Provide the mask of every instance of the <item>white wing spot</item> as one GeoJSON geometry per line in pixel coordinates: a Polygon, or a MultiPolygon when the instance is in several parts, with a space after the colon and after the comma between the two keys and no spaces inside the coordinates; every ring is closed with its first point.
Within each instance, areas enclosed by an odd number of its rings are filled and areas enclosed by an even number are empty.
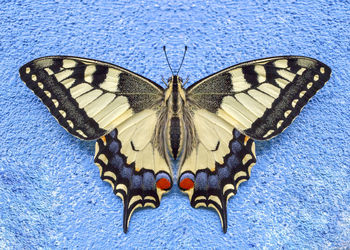
{"type": "Polygon", "coordinates": [[[59,112],[65,119],[66,115],[66,112],[63,110],[59,110],[59,112]]]}
{"type": "Polygon", "coordinates": [[[280,89],[277,87],[269,83],[265,83],[258,86],[258,89],[275,98],[278,98],[280,93],[280,89]]]}
{"type": "Polygon", "coordinates": [[[44,91],[45,95],[49,98],[51,98],[51,93],[48,91],[44,91]]]}
{"type": "Polygon", "coordinates": [[[82,83],[78,85],[77,85],[70,89],[70,93],[74,99],[75,98],[76,98],[89,91],[92,89],[92,86],[86,83],[82,83]]]}
{"type": "Polygon", "coordinates": [[[271,135],[274,131],[275,130],[270,130],[262,137],[265,138],[266,138],[271,135]]]}
{"type": "Polygon", "coordinates": [[[325,68],[323,67],[320,68],[320,73],[323,74],[325,73],[325,68]]]}
{"type": "Polygon", "coordinates": [[[288,61],[286,59],[282,59],[280,60],[276,60],[274,63],[274,65],[278,68],[287,68],[288,66],[288,61]]]}
{"type": "MultiPolygon", "coordinates": [[[[68,125],[72,128],[74,128],[74,125],[72,121],[71,120],[67,120],[68,125]]],[[[97,144],[96,143],[96,145],[97,145],[97,144]]]]}
{"type": "Polygon", "coordinates": [[[233,92],[239,92],[247,89],[251,87],[251,85],[245,80],[242,68],[238,68],[230,71],[229,72],[231,75],[232,89],[233,92]]]}
{"type": "Polygon", "coordinates": [[[94,65],[90,65],[86,67],[84,74],[84,78],[86,82],[91,83],[92,83],[93,79],[93,74],[96,70],[96,66],[94,65]]]}
{"type": "Polygon", "coordinates": [[[313,83],[311,82],[310,81],[307,85],[307,88],[310,89],[312,87],[313,83]]]}
{"type": "Polygon", "coordinates": [[[37,76],[33,74],[31,77],[32,81],[37,81],[37,76]]]}
{"type": "Polygon", "coordinates": [[[298,101],[298,99],[294,99],[292,102],[292,106],[294,109],[298,101]]]}
{"type": "MultiPolygon", "coordinates": [[[[100,154],[98,157],[98,159],[100,159],[103,163],[104,161],[105,166],[106,165],[108,164],[108,160],[106,156],[104,154],[100,154]]],[[[105,176],[107,175],[105,174],[104,174],[105,176]]]]}
{"type": "Polygon", "coordinates": [[[275,99],[269,95],[266,94],[258,90],[254,89],[248,91],[248,94],[260,103],[264,105],[265,107],[270,108],[272,107],[272,103],[273,103],[275,99]]]}
{"type": "Polygon", "coordinates": [[[276,78],[275,80],[277,84],[278,84],[280,88],[284,89],[290,82],[282,78],[276,78]]]}
{"type": "Polygon", "coordinates": [[[49,68],[44,68],[44,70],[49,74],[47,75],[51,75],[55,73],[49,68]]]}
{"type": "Polygon", "coordinates": [[[101,95],[102,95],[103,91],[98,89],[94,89],[96,90],[93,90],[76,98],[76,102],[78,103],[79,107],[79,108],[83,108],[88,105],[88,104],[92,102],[101,95]]]}
{"type": "Polygon", "coordinates": [[[295,74],[290,72],[286,70],[281,69],[276,71],[278,72],[277,73],[281,76],[287,80],[291,82],[294,80],[295,76],[295,74]]]}
{"type": "MultiPolygon", "coordinates": [[[[117,179],[115,174],[111,171],[107,171],[105,172],[104,173],[105,178],[106,177],[110,177],[114,179],[115,182],[117,179]]],[[[99,158],[100,159],[103,161],[103,162],[105,161],[101,159],[103,157],[100,158],[100,155],[99,158]]],[[[108,163],[108,160],[106,157],[107,161],[108,163]]],[[[108,164],[106,163],[105,163],[106,165],[108,164]]],[[[102,155],[105,157],[103,154],[102,155]]]]}
{"type": "Polygon", "coordinates": [[[59,106],[59,102],[55,99],[52,99],[52,101],[55,107],[57,108],[59,106]]]}
{"type": "Polygon", "coordinates": [[[236,99],[244,106],[250,111],[258,117],[261,118],[266,110],[266,107],[262,104],[258,102],[254,99],[248,95],[243,93],[240,93],[235,95],[236,99]]]}
{"type": "Polygon", "coordinates": [[[252,156],[250,154],[246,154],[244,158],[242,159],[242,163],[245,164],[251,159],[252,159],[252,156]]]}
{"type": "Polygon", "coordinates": [[[282,120],[280,120],[277,124],[276,128],[277,126],[277,129],[282,125],[284,121],[282,120]]]}
{"type": "Polygon", "coordinates": [[[306,69],[307,68],[302,68],[298,70],[297,73],[298,75],[302,75],[303,73],[306,69]]]}
{"type": "Polygon", "coordinates": [[[85,133],[84,132],[80,130],[76,130],[76,132],[84,138],[86,138],[87,137],[85,133]]]}
{"type": "Polygon", "coordinates": [[[61,82],[64,87],[68,89],[69,88],[72,86],[75,81],[75,79],[73,78],[70,78],[66,79],[61,82]]]}
{"type": "Polygon", "coordinates": [[[113,92],[117,92],[118,90],[118,88],[117,81],[107,81],[109,82],[104,81],[99,87],[107,91],[113,92]]]}
{"type": "Polygon", "coordinates": [[[313,67],[315,63],[313,62],[314,61],[306,58],[300,58],[297,60],[297,64],[302,67],[309,68],[313,67]]]}
{"type": "Polygon", "coordinates": [[[285,118],[286,118],[290,115],[291,111],[292,110],[287,110],[284,114],[285,118]]]}
{"type": "Polygon", "coordinates": [[[260,65],[256,65],[254,69],[258,76],[258,79],[259,83],[262,83],[266,81],[266,71],[264,66],[260,65]]]}
{"type": "Polygon", "coordinates": [[[26,74],[29,74],[31,70],[30,67],[27,67],[25,70],[26,74]]]}
{"type": "Polygon", "coordinates": [[[319,79],[319,75],[317,73],[314,77],[314,81],[318,81],[319,79]]]}
{"type": "Polygon", "coordinates": [[[64,59],[63,62],[63,67],[66,68],[72,68],[76,66],[76,61],[67,59],[64,59]]]}
{"type": "Polygon", "coordinates": [[[44,86],[42,82],[38,82],[38,86],[41,90],[42,88],[43,90],[44,86]]]}
{"type": "Polygon", "coordinates": [[[305,95],[306,91],[301,91],[299,95],[300,99],[301,98],[305,95]]]}
{"type": "Polygon", "coordinates": [[[236,180],[240,177],[246,177],[247,176],[245,172],[244,171],[240,171],[234,175],[234,180],[236,180]]]}
{"type": "Polygon", "coordinates": [[[58,82],[60,82],[65,79],[69,77],[73,74],[74,71],[72,70],[64,70],[60,72],[55,74],[55,77],[58,82]]]}

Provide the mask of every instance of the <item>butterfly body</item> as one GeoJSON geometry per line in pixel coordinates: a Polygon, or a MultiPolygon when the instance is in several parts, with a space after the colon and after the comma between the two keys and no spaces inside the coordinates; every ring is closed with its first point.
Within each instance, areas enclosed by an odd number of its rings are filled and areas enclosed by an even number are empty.
{"type": "Polygon", "coordinates": [[[123,226],[126,233],[131,215],[136,208],[149,206],[158,207],[163,194],[169,191],[173,185],[173,175],[172,166],[178,164],[176,179],[179,189],[188,195],[192,207],[212,207],[218,212],[224,232],[227,230],[227,202],[230,197],[235,195],[240,184],[249,179],[252,168],[256,161],[254,139],[267,140],[277,135],[288,127],[308,101],[330,78],[331,70],[328,66],[312,58],[296,56],[284,56],[261,59],[238,64],[211,75],[197,82],[185,89],[181,78],[176,73],[169,78],[166,90],[148,79],[119,66],[90,59],[66,56],[53,56],[35,59],[20,68],[20,77],[43,102],[55,118],[68,132],[83,140],[97,140],[94,160],[100,171],[101,178],[111,184],[114,193],[122,199],[124,206],[123,226]]]}
{"type": "Polygon", "coordinates": [[[167,127],[166,132],[167,144],[167,151],[169,152],[172,159],[177,160],[179,152],[181,152],[184,145],[184,138],[185,133],[184,128],[184,104],[186,101],[186,95],[185,91],[182,86],[182,79],[177,76],[172,76],[168,81],[168,87],[165,91],[164,95],[165,97],[164,104],[167,109],[167,127]]]}

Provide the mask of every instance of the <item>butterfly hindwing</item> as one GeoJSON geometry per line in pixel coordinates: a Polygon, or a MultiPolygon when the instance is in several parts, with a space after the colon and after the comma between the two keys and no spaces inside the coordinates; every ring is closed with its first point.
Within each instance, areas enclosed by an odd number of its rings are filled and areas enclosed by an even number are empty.
{"type": "Polygon", "coordinates": [[[61,56],[53,56],[35,59],[20,68],[20,74],[21,78],[27,85],[44,103],[56,119],[67,131],[81,139],[88,140],[96,139],[112,130],[119,124],[132,115],[141,111],[146,108],[154,106],[160,102],[162,98],[163,89],[153,82],[145,78],[118,66],[103,62],[89,59],[75,57],[61,56]]]}
{"type": "Polygon", "coordinates": [[[172,178],[167,164],[150,142],[143,150],[139,150],[134,152],[136,156],[131,159],[125,156],[127,152],[123,152],[123,144],[120,138],[124,138],[117,129],[96,141],[95,158],[95,164],[100,168],[100,175],[103,180],[111,184],[114,193],[122,199],[124,204],[123,221],[124,232],[127,232],[130,218],[136,208],[149,206],[155,208],[159,206],[162,195],[172,187],[172,178]]]}
{"type": "Polygon", "coordinates": [[[312,58],[295,56],[283,56],[256,60],[236,65],[223,70],[199,81],[191,86],[187,90],[188,96],[188,100],[198,106],[216,114],[235,126],[239,130],[245,134],[255,139],[262,140],[269,139],[279,134],[290,124],[313,95],[327,82],[330,77],[331,71],[328,66],[312,58]]]}
{"type": "Polygon", "coordinates": [[[179,174],[178,184],[182,191],[188,194],[190,201],[192,207],[196,208],[202,206],[214,208],[219,214],[224,232],[227,230],[227,215],[226,211],[228,199],[237,192],[238,186],[244,181],[248,180],[250,176],[251,170],[256,161],[255,154],[255,145],[253,140],[246,136],[240,133],[231,125],[218,116],[206,110],[202,109],[193,111],[193,125],[195,130],[196,142],[193,143],[191,152],[185,159],[180,169],[179,174]]]}

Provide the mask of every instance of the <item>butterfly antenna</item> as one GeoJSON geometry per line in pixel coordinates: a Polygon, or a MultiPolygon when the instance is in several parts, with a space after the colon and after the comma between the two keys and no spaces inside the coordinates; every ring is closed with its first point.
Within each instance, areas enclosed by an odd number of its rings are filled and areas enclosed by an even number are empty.
{"type": "Polygon", "coordinates": [[[184,83],[183,82],[183,87],[187,86],[186,85],[189,81],[189,76],[187,76],[187,77],[184,83]]]}
{"type": "Polygon", "coordinates": [[[162,80],[165,85],[168,86],[168,84],[165,80],[163,76],[162,75],[162,80]]]}
{"type": "Polygon", "coordinates": [[[170,65],[167,54],[166,50],[166,46],[163,46],[163,48],[167,62],[169,67],[171,71],[173,76],[174,76],[174,73],[170,65]]]}
{"type": "Polygon", "coordinates": [[[186,53],[188,47],[186,45],[185,47],[184,54],[179,68],[176,75],[178,75],[179,72],[181,68],[184,61],[184,60],[186,53]]]}

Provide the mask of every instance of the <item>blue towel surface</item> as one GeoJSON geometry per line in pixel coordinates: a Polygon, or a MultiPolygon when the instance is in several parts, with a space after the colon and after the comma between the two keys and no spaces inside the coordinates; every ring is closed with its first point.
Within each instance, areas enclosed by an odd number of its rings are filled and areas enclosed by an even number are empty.
{"type": "Polygon", "coordinates": [[[0,157],[0,248],[81,248],[154,247],[158,248],[227,247],[240,249],[253,248],[350,248],[350,148],[349,144],[350,70],[350,3],[346,1],[291,1],[249,1],[245,0],[231,1],[84,1],[25,1],[0,1],[0,127],[1,138],[0,157]],[[36,57],[59,54],[86,57],[111,62],[143,75],[162,85],[162,75],[166,79],[171,75],[162,50],[163,45],[167,46],[170,61],[174,68],[178,67],[186,44],[189,48],[180,75],[191,83],[228,66],[248,60],[279,55],[301,55],[313,57],[329,65],[333,71],[330,81],[318,92],[290,127],[279,136],[269,141],[257,143],[257,162],[252,171],[251,179],[240,186],[237,194],[228,203],[228,232],[223,234],[219,218],[214,210],[192,208],[187,197],[175,186],[163,199],[159,208],[139,210],[132,216],[128,233],[124,235],[122,227],[122,201],[114,195],[109,184],[100,180],[98,168],[93,163],[94,142],[79,141],[61,128],[42,103],[19,79],[18,68],[36,57]]]}

